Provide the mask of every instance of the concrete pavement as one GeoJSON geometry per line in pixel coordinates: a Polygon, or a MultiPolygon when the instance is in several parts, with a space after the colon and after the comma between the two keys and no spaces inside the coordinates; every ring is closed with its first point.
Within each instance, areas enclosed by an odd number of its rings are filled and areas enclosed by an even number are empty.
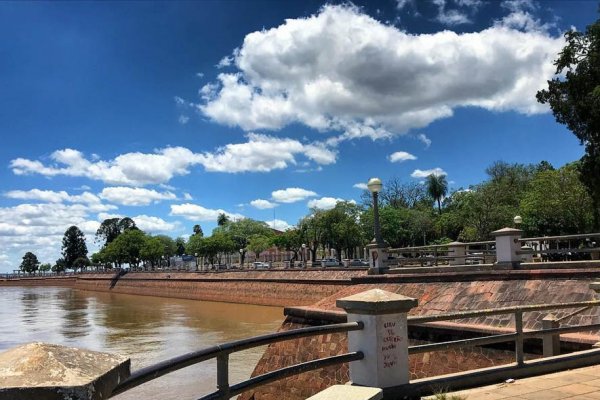
{"type": "MultiPolygon", "coordinates": [[[[594,399],[600,400],[600,365],[598,365],[534,377],[516,380],[511,383],[504,382],[499,384],[466,390],[448,393],[448,399],[453,395],[466,400],[558,400],[567,399],[590,400],[594,399]]],[[[435,399],[434,395],[422,399],[435,399]]]]}

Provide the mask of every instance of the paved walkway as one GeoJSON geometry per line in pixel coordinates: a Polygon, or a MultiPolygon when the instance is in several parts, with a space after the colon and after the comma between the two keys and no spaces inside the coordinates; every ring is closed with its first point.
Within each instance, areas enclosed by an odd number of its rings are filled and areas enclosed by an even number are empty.
{"type": "MultiPolygon", "coordinates": [[[[479,400],[514,400],[519,399],[538,400],[555,400],[568,399],[589,400],[593,399],[600,400],[600,365],[528,378],[516,380],[511,383],[504,383],[446,394],[448,399],[453,399],[452,395],[461,396],[454,399],[479,400]]],[[[435,399],[431,396],[423,399],[435,399]]]]}

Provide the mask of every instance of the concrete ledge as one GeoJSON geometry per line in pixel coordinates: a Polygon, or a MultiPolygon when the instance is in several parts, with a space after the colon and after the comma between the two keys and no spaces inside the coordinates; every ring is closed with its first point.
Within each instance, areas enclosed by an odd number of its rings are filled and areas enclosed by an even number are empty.
{"type": "Polygon", "coordinates": [[[383,399],[383,390],[378,388],[367,387],[347,385],[334,385],[315,395],[308,398],[307,400],[379,400],[383,399]]]}
{"type": "Polygon", "coordinates": [[[42,400],[99,400],[108,398],[115,387],[130,375],[130,360],[126,357],[62,346],[42,343],[30,343],[0,353],[0,399],[21,400],[29,400],[33,399],[42,400]]]}

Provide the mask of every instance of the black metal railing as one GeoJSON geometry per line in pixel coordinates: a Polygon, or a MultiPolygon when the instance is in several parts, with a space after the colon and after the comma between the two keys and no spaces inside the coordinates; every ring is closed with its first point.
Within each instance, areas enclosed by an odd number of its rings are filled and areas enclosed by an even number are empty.
{"type": "Polygon", "coordinates": [[[228,399],[245,391],[286,377],[329,366],[364,359],[363,353],[358,351],[306,362],[290,366],[257,376],[233,385],[229,384],[229,355],[235,352],[282,341],[318,335],[363,330],[363,322],[350,322],[290,330],[248,338],[211,347],[179,356],[141,369],[132,373],[130,377],[121,383],[113,390],[111,397],[117,395],[154,379],[183,368],[215,358],[217,359],[217,391],[203,397],[199,400],[216,399],[228,399]]]}
{"type": "Polygon", "coordinates": [[[428,316],[409,316],[408,325],[417,325],[430,323],[496,315],[513,314],[515,331],[511,333],[491,335],[481,337],[412,346],[409,347],[409,354],[415,354],[434,351],[438,351],[467,346],[481,346],[514,341],[516,362],[519,366],[524,364],[524,340],[531,338],[541,338],[546,341],[563,334],[585,331],[600,330],[600,323],[583,325],[561,327],[549,329],[531,330],[525,331],[523,327],[523,313],[530,312],[576,308],[580,308],[566,317],[569,317],[592,307],[600,306],[600,300],[552,304],[545,304],[508,307],[432,315],[428,316]]]}

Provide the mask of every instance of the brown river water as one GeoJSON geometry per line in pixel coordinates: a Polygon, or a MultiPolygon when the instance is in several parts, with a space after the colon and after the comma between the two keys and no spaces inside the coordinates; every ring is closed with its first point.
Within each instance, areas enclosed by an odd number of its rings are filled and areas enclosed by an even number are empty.
{"type": "MultiPolygon", "coordinates": [[[[186,300],[83,291],[68,288],[46,287],[0,287],[0,351],[28,342],[40,341],[125,355],[132,359],[132,372],[142,367],[188,352],[221,343],[275,331],[283,320],[283,308],[186,300]]],[[[195,399],[216,390],[216,360],[211,360],[170,374],[141,386],[114,398],[118,400],[161,399],[195,399]]],[[[264,351],[263,347],[230,355],[230,384],[247,379],[264,351]]]]}

